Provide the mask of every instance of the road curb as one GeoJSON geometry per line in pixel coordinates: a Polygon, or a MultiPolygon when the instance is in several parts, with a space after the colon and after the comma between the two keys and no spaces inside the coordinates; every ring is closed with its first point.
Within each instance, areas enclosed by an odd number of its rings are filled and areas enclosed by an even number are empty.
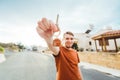
{"type": "Polygon", "coordinates": [[[90,68],[95,69],[102,72],[113,75],[119,77],[120,77],[120,70],[109,68],[105,67],[92,64],[84,62],[82,62],[78,65],[80,66],[84,66],[84,68],[89,69],[90,68]]]}

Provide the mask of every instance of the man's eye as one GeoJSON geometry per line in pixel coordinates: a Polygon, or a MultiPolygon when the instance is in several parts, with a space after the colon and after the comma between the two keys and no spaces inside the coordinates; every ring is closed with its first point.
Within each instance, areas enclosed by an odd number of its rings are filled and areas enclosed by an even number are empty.
{"type": "Polygon", "coordinates": [[[73,38],[66,38],[66,40],[73,40],[73,38]]]}
{"type": "Polygon", "coordinates": [[[70,39],[73,40],[73,38],[70,39]]]}
{"type": "Polygon", "coordinates": [[[69,38],[66,38],[66,40],[69,40],[69,38]]]}

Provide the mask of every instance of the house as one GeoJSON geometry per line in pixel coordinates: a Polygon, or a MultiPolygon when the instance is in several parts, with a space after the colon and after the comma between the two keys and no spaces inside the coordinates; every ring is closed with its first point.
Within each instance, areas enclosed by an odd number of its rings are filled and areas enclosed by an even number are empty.
{"type": "Polygon", "coordinates": [[[75,39],[78,45],[79,49],[83,49],[85,51],[91,51],[95,50],[95,45],[94,47],[95,43],[94,45],[94,40],[91,39],[91,35],[90,34],[82,33],[74,33],[75,39]]]}
{"type": "Polygon", "coordinates": [[[81,49],[81,48],[85,50],[83,51],[106,51],[104,52],[111,51],[116,51],[117,52],[118,51],[118,47],[120,47],[120,30],[113,30],[108,28],[108,29],[101,30],[97,33],[93,35],[88,34],[89,31],[87,31],[84,33],[74,33],[76,41],[78,44],[79,49],[81,49]]]}

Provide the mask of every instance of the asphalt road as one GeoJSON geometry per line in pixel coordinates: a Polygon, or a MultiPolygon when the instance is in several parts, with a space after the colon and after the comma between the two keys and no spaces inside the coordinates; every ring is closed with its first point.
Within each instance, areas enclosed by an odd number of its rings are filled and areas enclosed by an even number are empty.
{"type": "MultiPolygon", "coordinates": [[[[0,64],[0,80],[55,80],[55,77],[56,71],[54,59],[52,55],[45,54],[33,52],[23,52],[19,53],[13,53],[9,55],[9,56],[5,62],[0,64]]],[[[93,69],[89,69],[84,66],[80,66],[83,76],[84,80],[120,80],[120,78],[118,77],[112,76],[112,75],[101,72],[98,71],[93,69]]],[[[8,52],[7,54],[9,54],[8,52]]]]}
{"type": "Polygon", "coordinates": [[[84,67],[86,66],[80,66],[83,76],[84,80],[120,80],[120,77],[117,77],[110,74],[98,71],[94,69],[89,69],[84,67]]]}

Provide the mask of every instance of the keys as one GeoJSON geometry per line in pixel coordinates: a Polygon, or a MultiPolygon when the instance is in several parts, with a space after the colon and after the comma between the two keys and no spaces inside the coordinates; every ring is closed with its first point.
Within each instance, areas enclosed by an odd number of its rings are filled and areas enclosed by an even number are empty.
{"type": "Polygon", "coordinates": [[[59,31],[59,34],[54,36],[56,36],[56,37],[53,41],[53,46],[58,47],[61,45],[61,40],[58,38],[57,38],[60,34],[60,30],[58,26],[58,21],[59,15],[57,15],[56,24],[57,27],[59,31]]]}

